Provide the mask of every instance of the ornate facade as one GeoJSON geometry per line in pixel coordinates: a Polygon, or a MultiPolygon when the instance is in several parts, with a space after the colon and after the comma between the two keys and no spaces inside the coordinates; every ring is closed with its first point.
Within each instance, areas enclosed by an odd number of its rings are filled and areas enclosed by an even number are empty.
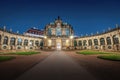
{"type": "Polygon", "coordinates": [[[62,21],[59,16],[53,23],[49,23],[49,24],[45,26],[44,33],[43,37],[39,37],[26,35],[22,35],[17,33],[14,33],[10,31],[6,31],[5,27],[4,29],[0,28],[0,50],[27,50],[34,49],[55,50],[57,49],[62,50],[67,50],[76,49],[81,50],[85,49],[94,50],[99,50],[116,51],[120,51],[120,27],[117,25],[115,29],[112,29],[100,34],[97,33],[97,34],[89,36],[80,37],[74,38],[74,32],[72,26],[66,23],[62,22],[62,21]]]}
{"type": "Polygon", "coordinates": [[[73,49],[74,45],[73,42],[73,38],[72,37],[74,33],[73,30],[72,26],[66,23],[62,22],[62,21],[59,16],[58,19],[54,20],[56,21],[47,25],[46,26],[44,32],[45,30],[44,36],[45,34],[44,45],[44,49],[53,49],[51,50],[57,49],[61,49],[59,50],[66,49],[73,49]]]}

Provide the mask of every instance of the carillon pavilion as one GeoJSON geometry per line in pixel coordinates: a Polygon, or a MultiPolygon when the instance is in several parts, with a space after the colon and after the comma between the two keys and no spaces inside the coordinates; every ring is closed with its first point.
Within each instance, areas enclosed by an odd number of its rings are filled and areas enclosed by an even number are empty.
{"type": "Polygon", "coordinates": [[[70,25],[66,23],[62,22],[62,21],[59,16],[58,19],[54,20],[56,21],[47,25],[46,26],[44,32],[44,36],[45,34],[44,39],[45,37],[44,42],[44,48],[47,49],[65,49],[70,48],[68,49],[73,49],[73,45],[74,47],[73,42],[73,36],[74,32],[73,31],[73,27],[70,25]]]}
{"type": "Polygon", "coordinates": [[[87,36],[89,35],[78,37],[74,37],[74,32],[73,27],[65,22],[64,23],[60,17],[58,17],[54,22],[50,23],[45,26],[44,30],[40,30],[34,27],[29,29],[23,34],[19,34],[18,30],[17,33],[12,32],[12,30],[6,30],[6,27],[0,28],[0,50],[33,50],[37,49],[48,50],[72,50],[76,49],[81,50],[85,49],[94,50],[98,50],[115,51],[120,51],[120,28],[117,24],[116,27],[114,29],[110,29],[102,33],[98,33],[94,34],[87,36]]]}

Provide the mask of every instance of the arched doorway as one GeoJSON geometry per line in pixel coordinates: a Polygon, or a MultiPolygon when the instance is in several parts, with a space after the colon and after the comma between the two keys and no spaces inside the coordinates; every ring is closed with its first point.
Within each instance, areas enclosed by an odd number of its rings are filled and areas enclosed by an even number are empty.
{"type": "Polygon", "coordinates": [[[61,39],[57,39],[56,42],[56,48],[57,50],[61,50],[61,39]]]}

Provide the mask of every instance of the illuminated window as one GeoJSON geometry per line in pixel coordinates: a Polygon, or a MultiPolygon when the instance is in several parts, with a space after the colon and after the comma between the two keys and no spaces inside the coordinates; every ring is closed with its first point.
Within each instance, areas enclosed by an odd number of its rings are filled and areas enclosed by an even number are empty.
{"type": "Polygon", "coordinates": [[[98,40],[96,39],[94,39],[94,45],[98,45],[98,40]]]}
{"type": "Polygon", "coordinates": [[[107,45],[111,45],[111,41],[110,37],[108,37],[106,38],[107,42],[107,45]]]}
{"type": "Polygon", "coordinates": [[[28,40],[26,38],[24,41],[24,45],[27,46],[28,46],[28,40]]]}
{"type": "Polygon", "coordinates": [[[66,28],[66,35],[69,36],[69,28],[66,28]]]}
{"type": "Polygon", "coordinates": [[[15,45],[15,38],[13,36],[10,40],[10,45],[15,45]]]}
{"type": "Polygon", "coordinates": [[[113,37],[113,43],[115,44],[119,44],[119,40],[117,36],[115,34],[113,37]]]}
{"type": "Polygon", "coordinates": [[[20,38],[18,38],[17,45],[22,45],[22,39],[20,38]]]}
{"type": "Polygon", "coordinates": [[[100,45],[105,45],[105,41],[104,38],[101,38],[100,41],[100,45]]]}
{"type": "Polygon", "coordinates": [[[57,27],[56,30],[56,36],[61,36],[61,28],[57,27]]]}
{"type": "Polygon", "coordinates": [[[91,39],[89,40],[88,41],[89,46],[92,46],[92,40],[91,39]]]}
{"type": "Polygon", "coordinates": [[[4,38],[3,44],[6,44],[7,46],[8,42],[8,37],[6,35],[4,38]]]}

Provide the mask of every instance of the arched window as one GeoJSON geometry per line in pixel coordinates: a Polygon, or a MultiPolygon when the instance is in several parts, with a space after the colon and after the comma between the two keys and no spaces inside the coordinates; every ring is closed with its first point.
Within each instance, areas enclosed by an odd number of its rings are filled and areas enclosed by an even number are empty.
{"type": "Polygon", "coordinates": [[[74,41],[74,45],[76,48],[77,45],[77,41],[75,39],[74,41]]]}
{"type": "Polygon", "coordinates": [[[92,46],[92,40],[90,40],[92,39],[88,40],[89,46],[92,46]]]}
{"type": "Polygon", "coordinates": [[[104,38],[100,38],[100,45],[105,45],[105,41],[104,38]]]}
{"type": "Polygon", "coordinates": [[[110,37],[108,37],[106,38],[107,44],[107,45],[111,45],[111,41],[110,37]]]}
{"type": "Polygon", "coordinates": [[[3,44],[6,44],[7,46],[8,42],[8,37],[6,35],[4,38],[3,44]]]}
{"type": "Polygon", "coordinates": [[[24,41],[24,46],[28,46],[28,40],[26,38],[24,41]]]}
{"type": "Polygon", "coordinates": [[[80,47],[81,45],[82,47],[82,41],[80,39],[78,43],[80,47]]]}
{"type": "Polygon", "coordinates": [[[15,40],[17,40],[13,37],[11,37],[10,41],[10,45],[15,45],[15,40]]]}
{"type": "Polygon", "coordinates": [[[35,41],[35,45],[38,46],[39,46],[39,41],[35,41]]]}
{"type": "Polygon", "coordinates": [[[17,45],[22,45],[22,39],[20,38],[18,38],[17,45]]]}
{"type": "Polygon", "coordinates": [[[118,36],[114,35],[113,38],[113,44],[119,44],[119,41],[118,36]]]}
{"type": "Polygon", "coordinates": [[[51,36],[52,30],[51,28],[48,28],[48,35],[51,36]]]}
{"type": "Polygon", "coordinates": [[[40,41],[40,46],[43,47],[43,41],[44,40],[40,41]]]}
{"type": "Polygon", "coordinates": [[[87,43],[86,45],[87,41],[85,39],[83,42],[83,46],[87,46],[87,43]]]}
{"type": "Polygon", "coordinates": [[[30,40],[30,44],[29,42],[30,46],[33,46],[34,42],[33,40],[30,40]]]}
{"type": "Polygon", "coordinates": [[[98,45],[98,40],[96,39],[94,39],[94,45],[98,45]]]}

